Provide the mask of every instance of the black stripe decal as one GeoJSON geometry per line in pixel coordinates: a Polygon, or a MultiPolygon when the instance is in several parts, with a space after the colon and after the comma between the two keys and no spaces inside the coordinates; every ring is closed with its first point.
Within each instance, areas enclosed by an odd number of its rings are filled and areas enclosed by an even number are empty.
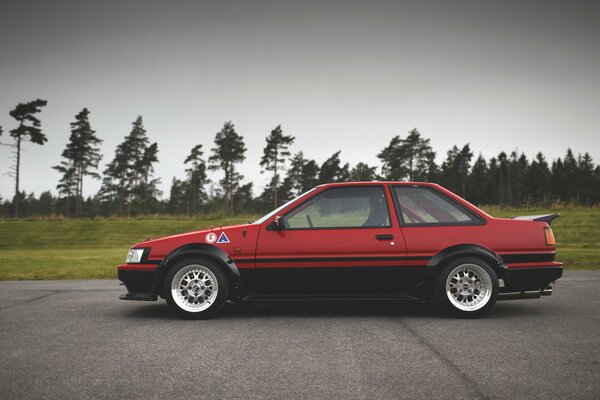
{"type": "MultiPolygon", "coordinates": [[[[384,256],[380,257],[347,257],[297,258],[293,257],[285,258],[257,258],[233,259],[233,261],[240,264],[249,263],[275,263],[298,262],[347,262],[370,261],[404,261],[427,260],[432,258],[429,256],[384,256]]],[[[502,254],[500,255],[505,263],[551,262],[555,260],[555,253],[524,253],[522,254],[502,254]]]]}
{"type": "Polygon", "coordinates": [[[296,262],[346,262],[369,261],[397,261],[420,260],[429,260],[431,256],[403,256],[399,257],[395,256],[390,256],[388,257],[385,256],[381,257],[346,257],[314,258],[258,258],[254,259],[250,258],[246,259],[232,259],[237,263],[273,263],[296,262]]]}
{"type": "Polygon", "coordinates": [[[504,262],[508,264],[513,263],[519,263],[542,262],[550,262],[554,261],[555,257],[555,253],[545,253],[541,254],[537,253],[525,253],[523,254],[502,254],[500,255],[504,262]]]}
{"type": "MultiPolygon", "coordinates": [[[[258,267],[253,270],[258,271],[263,271],[267,272],[276,269],[292,271],[302,271],[313,270],[318,271],[322,270],[335,271],[341,271],[349,269],[355,270],[358,269],[364,269],[365,271],[380,270],[388,270],[392,271],[404,268],[409,269],[411,268],[416,269],[420,269],[427,267],[424,265],[400,265],[378,266],[367,266],[363,265],[355,266],[342,266],[338,267],[324,266],[320,266],[316,266],[302,267],[291,267],[287,266],[277,267],[258,267]]],[[[244,269],[244,271],[248,271],[248,269],[244,269]]]]}

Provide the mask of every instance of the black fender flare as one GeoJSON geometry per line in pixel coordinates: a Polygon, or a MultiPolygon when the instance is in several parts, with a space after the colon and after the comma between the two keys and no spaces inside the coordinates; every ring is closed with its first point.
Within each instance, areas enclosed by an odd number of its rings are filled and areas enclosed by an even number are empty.
{"type": "Polygon", "coordinates": [[[439,270],[445,266],[450,260],[460,257],[473,257],[480,258],[486,261],[496,270],[498,277],[507,280],[509,277],[509,271],[507,267],[500,256],[490,249],[480,245],[474,244],[461,244],[448,247],[435,254],[429,261],[426,267],[425,280],[433,280],[439,270]]]}
{"type": "Polygon", "coordinates": [[[237,285],[240,281],[240,273],[235,263],[223,249],[206,243],[189,243],[173,250],[166,256],[162,260],[157,269],[154,289],[156,293],[160,293],[162,287],[162,283],[166,274],[169,269],[176,261],[189,256],[200,256],[208,257],[217,261],[224,269],[224,271],[231,280],[230,285],[237,285]]]}

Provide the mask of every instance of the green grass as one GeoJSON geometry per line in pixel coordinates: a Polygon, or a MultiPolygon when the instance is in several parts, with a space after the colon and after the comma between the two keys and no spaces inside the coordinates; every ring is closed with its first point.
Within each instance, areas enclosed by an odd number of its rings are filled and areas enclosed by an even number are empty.
{"type": "Polygon", "coordinates": [[[225,218],[217,220],[187,219],[128,219],[70,220],[0,220],[0,280],[59,279],[105,279],[116,278],[116,265],[123,262],[130,246],[149,237],[158,237],[207,228],[211,225],[215,226],[243,223],[256,218],[246,216],[234,218],[225,218]]]}
{"type": "MultiPolygon", "coordinates": [[[[0,220],[0,280],[49,279],[108,279],[116,277],[116,264],[123,262],[129,246],[150,236],[157,237],[201,229],[213,226],[241,223],[251,220],[251,216],[216,219],[178,219],[172,218],[73,220],[0,220]]],[[[497,217],[510,217],[518,215],[534,215],[560,211],[561,217],[552,224],[558,244],[557,260],[564,262],[567,269],[600,269],[600,208],[568,207],[557,209],[540,208],[514,209],[484,206],[484,210],[497,217]]]]}

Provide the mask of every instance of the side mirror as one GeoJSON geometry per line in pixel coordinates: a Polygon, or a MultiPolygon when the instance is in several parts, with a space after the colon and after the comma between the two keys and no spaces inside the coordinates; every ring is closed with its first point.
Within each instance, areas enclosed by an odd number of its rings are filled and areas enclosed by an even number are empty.
{"type": "Polygon", "coordinates": [[[283,216],[276,216],[273,222],[273,226],[274,230],[281,230],[285,229],[285,217],[283,216]]]}

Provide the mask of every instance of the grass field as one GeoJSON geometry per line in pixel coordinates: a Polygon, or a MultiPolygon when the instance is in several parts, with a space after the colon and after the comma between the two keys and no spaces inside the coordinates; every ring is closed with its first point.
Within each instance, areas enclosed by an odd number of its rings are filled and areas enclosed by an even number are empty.
{"type": "MultiPolygon", "coordinates": [[[[150,236],[157,237],[215,226],[246,222],[253,217],[243,217],[215,220],[187,219],[146,219],[52,220],[0,220],[0,280],[49,279],[99,279],[116,277],[116,264],[123,262],[129,246],[150,236]]],[[[485,207],[486,211],[497,217],[510,217],[518,215],[534,215],[559,211],[562,216],[552,224],[558,244],[557,259],[565,263],[567,269],[600,269],[600,208],[569,207],[560,209],[511,209],[495,207],[485,207]]]]}

